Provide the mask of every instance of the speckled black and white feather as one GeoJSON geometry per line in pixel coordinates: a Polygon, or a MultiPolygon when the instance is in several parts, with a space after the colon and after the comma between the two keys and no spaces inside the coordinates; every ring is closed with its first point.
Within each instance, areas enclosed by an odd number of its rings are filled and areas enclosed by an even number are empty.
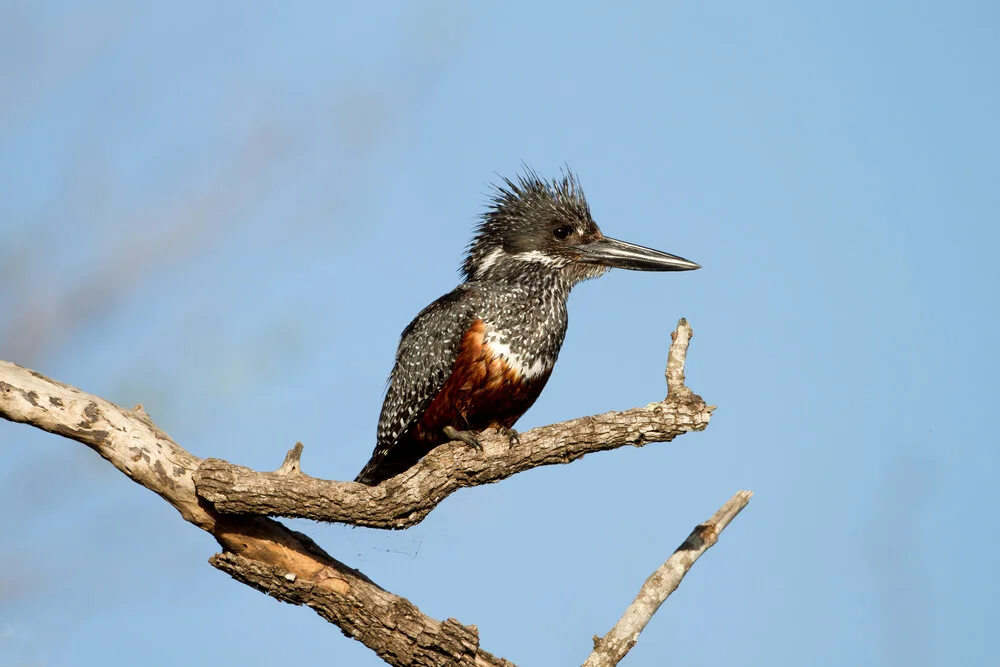
{"type": "Polygon", "coordinates": [[[444,384],[450,374],[463,336],[481,310],[476,293],[463,284],[423,309],[402,333],[377,429],[377,445],[368,464],[359,476],[357,482],[372,474],[406,432],[413,426],[444,384]]]}

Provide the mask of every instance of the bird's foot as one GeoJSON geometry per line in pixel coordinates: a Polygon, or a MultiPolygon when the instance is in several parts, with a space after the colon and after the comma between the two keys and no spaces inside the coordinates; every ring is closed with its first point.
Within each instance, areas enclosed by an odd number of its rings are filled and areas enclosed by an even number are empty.
{"type": "Polygon", "coordinates": [[[472,431],[460,431],[449,425],[444,427],[443,431],[447,438],[456,441],[461,441],[479,452],[483,451],[482,445],[476,434],[472,431]]]}
{"type": "Polygon", "coordinates": [[[519,433],[515,429],[511,428],[503,427],[499,427],[498,430],[500,434],[506,436],[509,442],[509,447],[513,447],[516,445],[520,445],[519,433]]]}

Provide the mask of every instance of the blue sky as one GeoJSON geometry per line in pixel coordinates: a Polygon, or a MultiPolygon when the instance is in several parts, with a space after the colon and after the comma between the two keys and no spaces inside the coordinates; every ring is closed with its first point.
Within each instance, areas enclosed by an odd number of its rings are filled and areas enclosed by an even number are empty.
{"type": "MultiPolygon", "coordinates": [[[[418,310],[456,284],[461,257],[491,182],[529,165],[545,175],[573,167],[606,234],[693,258],[704,270],[673,276],[619,271],[578,287],[570,301],[570,332],[550,384],[518,428],[659,400],[670,329],[682,315],[694,326],[687,381],[718,409],[707,431],[666,444],[602,454],[453,495],[417,528],[393,533],[292,521],[332,553],[435,616],[479,625],[483,648],[523,665],[579,664],[663,558],[738,488],[753,489],[755,498],[656,616],[626,662],[631,665],[971,665],[992,663],[1000,584],[996,575],[1000,462],[994,418],[998,387],[998,165],[997,6],[992,3],[647,3],[614,9],[599,3],[268,4],[6,2],[0,13],[0,355],[128,406],[141,402],[162,427],[193,453],[273,470],[296,439],[305,442],[304,469],[320,478],[351,479],[367,459],[398,334],[418,310]]],[[[309,610],[278,604],[207,566],[214,542],[80,445],[4,422],[0,427],[0,664],[13,665],[258,664],[383,664],[309,610]]]]}

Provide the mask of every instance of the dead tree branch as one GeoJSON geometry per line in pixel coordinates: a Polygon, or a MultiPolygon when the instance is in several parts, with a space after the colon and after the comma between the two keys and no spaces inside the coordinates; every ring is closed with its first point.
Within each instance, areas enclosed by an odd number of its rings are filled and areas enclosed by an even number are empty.
{"type": "MultiPolygon", "coordinates": [[[[671,385],[667,400],[642,408],[568,421],[524,433],[520,445],[508,450],[505,438],[484,437],[485,452],[479,456],[454,445],[439,448],[408,473],[374,488],[347,482],[330,482],[307,477],[298,470],[301,445],[295,446],[277,473],[256,473],[215,459],[203,460],[187,452],[156,426],[140,405],[129,410],[9,362],[0,361],[0,416],[84,443],[137,483],[156,493],[178,510],[184,519],[213,535],[224,550],[209,561],[234,578],[291,604],[305,604],[393,665],[444,665],[514,666],[480,649],[477,629],[452,619],[442,622],[425,615],[409,601],[380,588],[360,572],[334,559],[307,537],[259,514],[270,513],[397,529],[418,522],[447,495],[462,487],[494,482],[535,466],[570,462],[589,452],[669,440],[684,432],[706,428],[712,409],[683,385],[683,365],[691,330],[682,319],[674,335],[667,372],[671,385]]],[[[635,643],[616,639],[618,626],[601,643],[623,654],[635,643]]],[[[621,632],[637,635],[648,615],[636,631],[625,625],[621,632]]],[[[729,521],[717,521],[715,534],[729,521]]],[[[694,562],[694,554],[679,576],[694,562]]]]}
{"type": "Polygon", "coordinates": [[[181,513],[183,518],[213,535],[224,550],[209,561],[238,580],[291,604],[306,604],[393,665],[511,667],[510,663],[479,649],[477,630],[451,619],[441,622],[422,614],[415,605],[380,588],[359,572],[332,558],[306,536],[291,530],[274,520],[257,516],[222,515],[198,499],[192,477],[202,461],[181,448],[154,424],[140,405],[130,411],[7,361],[0,361],[0,417],[29,425],[81,442],[98,453],[130,478],[161,496],[181,513]]]}
{"type": "Polygon", "coordinates": [[[696,560],[709,548],[716,543],[721,532],[749,502],[753,492],[740,490],[707,521],[697,526],[688,537],[663,564],[645,581],[638,594],[615,626],[603,637],[594,639],[595,648],[582,667],[614,667],[636,643],[639,635],[667,597],[675,591],[696,560]]]}
{"type": "Polygon", "coordinates": [[[373,488],[356,483],[321,480],[302,474],[297,464],[288,467],[295,456],[292,450],[281,470],[271,473],[258,472],[217,459],[206,459],[194,475],[198,494],[222,513],[247,513],[299,518],[380,528],[405,528],[420,522],[442,500],[459,489],[497,482],[517,473],[539,466],[568,463],[590,453],[613,449],[627,445],[642,446],[650,443],[670,441],[681,434],[706,428],[714,408],[684,385],[684,367],[691,329],[683,318],[674,333],[666,373],[670,391],[663,401],[619,412],[612,412],[575,419],[520,433],[520,444],[511,447],[507,438],[494,432],[485,434],[481,439],[485,450],[478,454],[460,442],[438,447],[419,465],[373,488]]]}

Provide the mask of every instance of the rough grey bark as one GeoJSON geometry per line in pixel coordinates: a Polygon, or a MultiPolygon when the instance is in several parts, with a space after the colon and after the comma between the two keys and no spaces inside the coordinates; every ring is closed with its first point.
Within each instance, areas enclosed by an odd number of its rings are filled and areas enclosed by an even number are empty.
{"type": "MultiPolygon", "coordinates": [[[[624,446],[667,441],[686,431],[705,429],[713,410],[683,384],[683,368],[691,329],[682,318],[674,334],[667,369],[670,390],[665,401],[622,412],[586,417],[522,433],[520,444],[510,449],[505,438],[487,434],[482,455],[456,444],[440,447],[410,471],[378,487],[310,478],[299,471],[300,445],[291,451],[277,473],[258,473],[214,459],[203,460],[188,453],[156,426],[140,405],[129,410],[9,362],[0,361],[0,417],[55,433],[87,445],[130,478],[161,496],[179,511],[184,519],[213,535],[223,550],[209,561],[234,578],[291,604],[306,604],[393,665],[446,665],[513,666],[480,648],[476,628],[451,619],[442,622],[424,615],[410,601],[383,590],[361,573],[334,559],[309,538],[259,514],[304,517],[386,528],[401,528],[419,522],[445,497],[459,488],[494,482],[536,466],[570,462],[588,453],[624,446]]],[[[618,644],[608,639],[599,648],[618,644]]]]}

